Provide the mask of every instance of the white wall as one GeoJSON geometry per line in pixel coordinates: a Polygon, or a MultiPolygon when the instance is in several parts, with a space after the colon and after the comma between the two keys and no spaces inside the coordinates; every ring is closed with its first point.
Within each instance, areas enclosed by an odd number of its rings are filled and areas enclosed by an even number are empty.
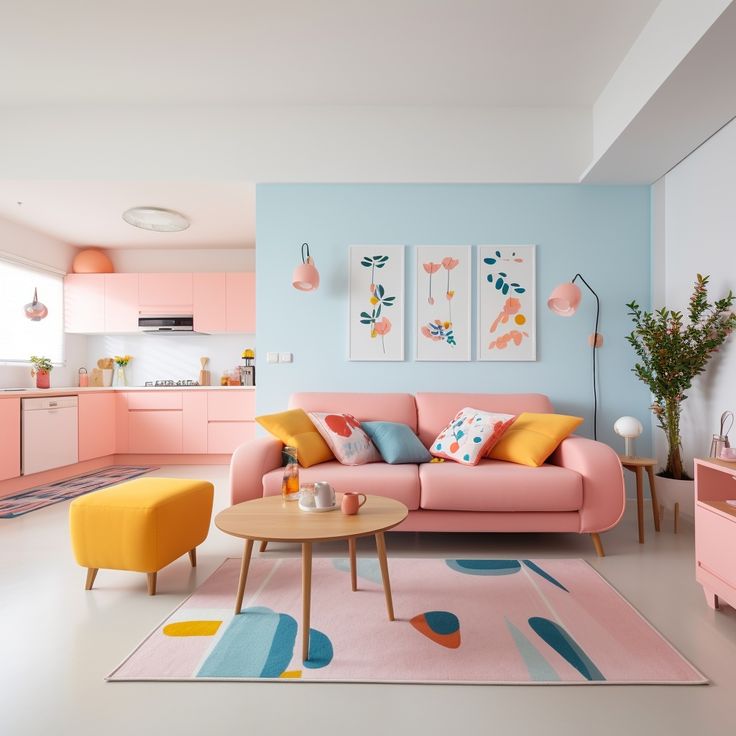
{"type": "MultiPolygon", "coordinates": [[[[657,183],[653,199],[653,249],[654,263],[653,306],[661,307],[661,284],[655,276],[663,274],[664,298],[668,307],[685,310],[697,272],[710,275],[710,298],[721,297],[732,288],[736,293],[736,269],[734,255],[736,244],[736,192],[734,166],[736,162],[736,122],[732,122],[657,183]]],[[[684,455],[691,472],[693,457],[706,455],[711,435],[718,430],[719,415],[726,409],[736,410],[736,337],[732,336],[721,351],[714,357],[706,373],[696,380],[684,405],[682,431],[684,455]]],[[[664,460],[664,444],[659,436],[658,457],[664,460]]],[[[731,434],[731,439],[736,445],[736,429],[731,434]]]]}
{"type": "MultiPolygon", "coordinates": [[[[65,272],[69,270],[77,248],[45,235],[4,219],[0,219],[0,251],[26,259],[47,267],[65,272]]],[[[51,376],[52,385],[59,386],[76,385],[78,367],[82,365],[86,355],[86,337],[77,335],[67,335],[65,339],[65,365],[55,367],[51,376]]],[[[6,365],[0,364],[0,387],[19,387],[34,386],[34,380],[30,374],[30,366],[6,365]]],[[[2,328],[0,324],[0,340],[2,333],[2,328]]]]}
{"type": "Polygon", "coordinates": [[[144,272],[249,272],[255,271],[255,249],[189,249],[185,250],[173,249],[108,249],[107,252],[113,263],[116,272],[127,272],[131,273],[144,272]]]}

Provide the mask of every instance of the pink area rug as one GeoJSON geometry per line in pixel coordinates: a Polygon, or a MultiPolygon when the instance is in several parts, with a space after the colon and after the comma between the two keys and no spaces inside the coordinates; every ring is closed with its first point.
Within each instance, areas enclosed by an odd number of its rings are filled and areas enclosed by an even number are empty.
{"type": "Polygon", "coordinates": [[[110,466],[88,473],[57,481],[47,483],[8,497],[0,498],[0,518],[14,518],[57,503],[75,498],[81,495],[140,476],[159,467],[157,466],[110,466]]]}
{"type": "Polygon", "coordinates": [[[388,622],[378,563],[373,558],[358,559],[358,592],[351,592],[347,559],[314,559],[309,661],[301,662],[301,560],[269,558],[267,554],[252,560],[242,614],[233,615],[240,560],[228,559],[106,678],[113,681],[156,680],[255,680],[470,684],[702,684],[708,681],[587,563],[576,559],[518,560],[426,559],[389,559],[396,622],[388,622]]]}

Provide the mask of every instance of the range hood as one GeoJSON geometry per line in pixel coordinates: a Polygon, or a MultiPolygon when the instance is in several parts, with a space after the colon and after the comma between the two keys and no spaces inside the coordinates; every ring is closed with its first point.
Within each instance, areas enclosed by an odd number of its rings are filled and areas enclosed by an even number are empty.
{"type": "Polygon", "coordinates": [[[139,331],[147,333],[194,333],[194,321],[192,315],[140,315],[138,319],[138,325],[139,331]]]}

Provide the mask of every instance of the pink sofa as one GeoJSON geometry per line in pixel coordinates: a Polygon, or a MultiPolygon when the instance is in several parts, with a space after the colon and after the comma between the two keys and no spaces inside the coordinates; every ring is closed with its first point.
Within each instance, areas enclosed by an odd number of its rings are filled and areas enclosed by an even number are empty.
{"type": "MultiPolygon", "coordinates": [[[[494,460],[483,460],[474,468],[451,462],[402,465],[375,463],[359,466],[346,466],[334,461],[299,470],[302,481],[328,480],[337,490],[350,490],[392,497],[406,504],[410,513],[396,531],[483,532],[570,532],[591,534],[598,554],[604,555],[598,534],[616,525],[624,512],[625,496],[622,468],[616,453],[605,444],[577,436],[568,437],[540,469],[494,460]]],[[[289,407],[313,411],[352,413],[360,421],[382,420],[407,423],[427,447],[455,413],[464,406],[508,413],[554,411],[549,398],[543,394],[389,393],[297,393],[291,396],[289,407]]],[[[232,458],[230,474],[232,503],[281,493],[281,443],[272,437],[259,437],[239,446],[232,458]]]]}

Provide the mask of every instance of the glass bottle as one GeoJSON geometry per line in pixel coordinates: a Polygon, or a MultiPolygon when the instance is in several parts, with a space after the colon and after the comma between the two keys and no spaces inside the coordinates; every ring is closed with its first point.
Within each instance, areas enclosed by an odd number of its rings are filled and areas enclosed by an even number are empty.
{"type": "Polygon", "coordinates": [[[283,452],[286,458],[286,463],[282,483],[282,498],[287,501],[292,500],[297,500],[299,497],[299,490],[300,486],[299,479],[299,468],[297,458],[297,448],[290,446],[285,446],[283,452]]]}

